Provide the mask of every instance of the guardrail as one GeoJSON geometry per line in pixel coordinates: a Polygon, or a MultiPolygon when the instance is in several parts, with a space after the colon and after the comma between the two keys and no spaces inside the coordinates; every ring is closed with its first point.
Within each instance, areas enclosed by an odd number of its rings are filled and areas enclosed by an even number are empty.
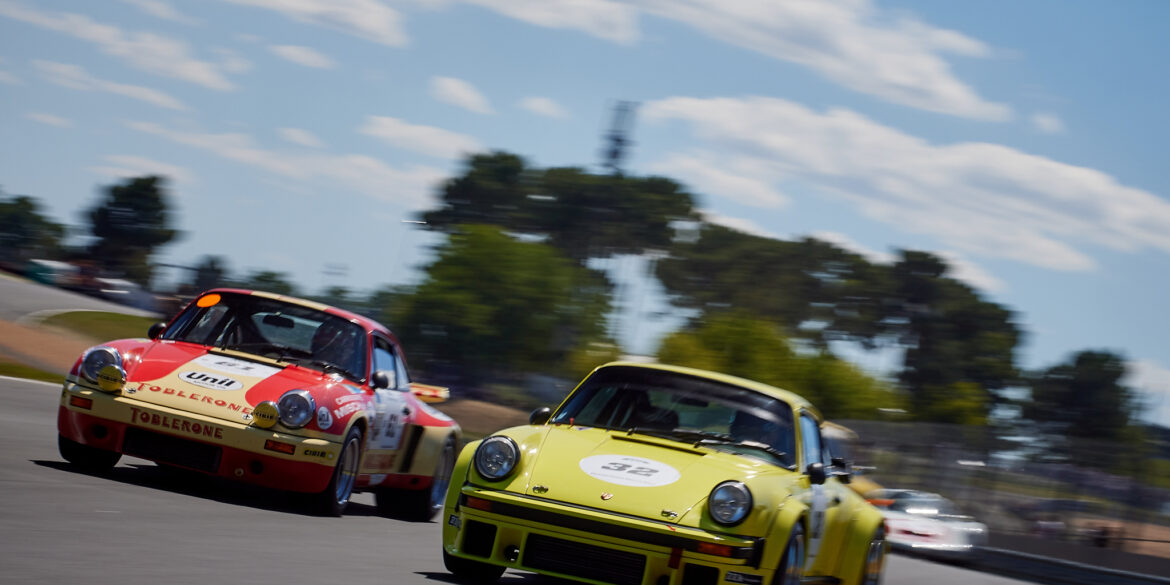
{"type": "Polygon", "coordinates": [[[997,548],[983,548],[981,558],[973,564],[973,568],[1008,577],[1052,585],[1170,585],[1170,578],[1123,570],[1108,568],[1090,564],[997,548]]]}

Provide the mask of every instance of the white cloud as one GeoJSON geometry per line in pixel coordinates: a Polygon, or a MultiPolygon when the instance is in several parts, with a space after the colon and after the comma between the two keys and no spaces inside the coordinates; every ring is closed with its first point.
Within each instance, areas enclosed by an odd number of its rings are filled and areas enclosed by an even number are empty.
{"type": "Polygon", "coordinates": [[[471,84],[463,80],[450,77],[432,77],[430,84],[430,92],[433,97],[443,102],[474,112],[484,114],[491,114],[493,111],[487,99],[471,84]]]}
{"type": "Polygon", "coordinates": [[[280,136],[286,141],[303,146],[315,148],[320,148],[324,144],[313,134],[306,130],[295,128],[281,128],[279,131],[280,136]]]}
{"type": "Polygon", "coordinates": [[[1010,106],[985,100],[953,73],[945,55],[987,59],[993,52],[984,43],[953,30],[934,27],[902,12],[882,11],[869,0],[830,1],[809,0],[634,0],[626,4],[607,0],[463,0],[531,24],[551,28],[577,28],[604,39],[629,44],[639,39],[638,18],[640,13],[681,22],[717,40],[810,69],[836,84],[886,101],[928,111],[974,119],[1004,121],[1012,117],[1010,106]]]}
{"type": "Polygon", "coordinates": [[[302,22],[322,26],[374,42],[390,46],[404,46],[408,40],[401,23],[401,17],[397,11],[378,0],[224,0],[227,2],[267,9],[283,14],[287,17],[302,22]]]}
{"type": "Polygon", "coordinates": [[[577,29],[600,38],[624,44],[632,43],[638,38],[637,19],[637,8],[627,3],[610,0],[463,0],[468,3],[484,7],[518,20],[542,27],[560,29],[577,29]]]}
{"type": "Polygon", "coordinates": [[[433,205],[433,191],[449,174],[444,170],[427,166],[396,168],[370,156],[355,154],[307,153],[264,149],[256,145],[250,136],[237,133],[205,133],[178,131],[157,124],[145,122],[131,122],[127,124],[132,129],[210,153],[225,159],[256,168],[279,177],[299,181],[320,181],[333,190],[348,189],[372,198],[401,205],[411,210],[421,210],[433,205]]]}
{"type": "Polygon", "coordinates": [[[156,106],[176,110],[187,110],[186,106],[177,99],[163,92],[146,87],[122,84],[93,77],[80,66],[46,61],[33,61],[34,66],[47,81],[71,89],[85,91],[94,91],[110,93],[149,103],[156,106]]]}
{"type": "Polygon", "coordinates": [[[1047,113],[1037,113],[1032,116],[1030,121],[1034,129],[1045,134],[1063,134],[1065,131],[1065,126],[1062,119],[1053,114],[1047,113]]]}
{"type": "Polygon", "coordinates": [[[0,83],[11,85],[23,85],[23,81],[14,75],[8,72],[0,70],[0,83]]]}
{"type": "Polygon", "coordinates": [[[93,166],[88,168],[104,177],[119,178],[137,177],[147,175],[155,175],[164,176],[176,182],[183,183],[189,183],[194,181],[194,175],[186,168],[138,156],[128,155],[111,155],[103,157],[111,165],[93,166]]]}
{"type": "Polygon", "coordinates": [[[114,26],[102,24],[82,15],[70,13],[49,13],[27,8],[17,3],[0,0],[0,15],[74,37],[94,44],[104,53],[118,57],[135,68],[158,75],[181,80],[218,90],[230,90],[235,87],[225,76],[221,66],[191,57],[186,43],[151,33],[126,33],[114,26]]]}
{"type": "Polygon", "coordinates": [[[161,19],[186,24],[198,24],[199,20],[185,15],[181,13],[170,4],[161,0],[121,0],[124,2],[132,5],[138,8],[145,13],[161,19]]]}
{"type": "Polygon", "coordinates": [[[309,47],[289,45],[274,45],[269,47],[270,51],[280,57],[289,61],[306,67],[319,68],[333,68],[335,64],[330,58],[309,47]]]}
{"type": "Polygon", "coordinates": [[[745,205],[761,208],[779,208],[789,204],[789,199],[771,186],[773,177],[768,177],[765,169],[750,159],[726,161],[711,153],[700,153],[695,155],[674,154],[648,166],[650,172],[670,176],[687,185],[690,190],[712,196],[725,197],[745,205]]]}
{"type": "Polygon", "coordinates": [[[1170,370],[1151,360],[1139,360],[1127,362],[1127,377],[1123,382],[1127,385],[1140,391],[1147,408],[1140,416],[1144,420],[1170,427],[1170,370]]]}
{"type": "Polygon", "coordinates": [[[436,157],[452,159],[481,149],[480,144],[472,137],[435,127],[420,125],[414,125],[393,117],[369,116],[359,131],[364,134],[376,137],[396,147],[436,157]]]}
{"type": "Polygon", "coordinates": [[[741,172],[759,169],[744,178],[773,183],[777,177],[800,181],[845,198],[860,213],[910,233],[927,234],[962,253],[1004,258],[1057,270],[1090,270],[1096,264],[1082,248],[1095,244],[1123,252],[1150,248],[1170,253],[1170,203],[1147,192],[1119,184],[1113,177],[1092,169],[1070,165],[995,144],[973,143],[935,145],[849,111],[834,109],[820,114],[793,102],[770,98],[726,98],[702,99],[677,97],[650,103],[641,108],[647,120],[681,120],[689,123],[701,145],[717,153],[720,166],[741,172]]]}
{"type": "Polygon", "coordinates": [[[73,127],[72,121],[62,117],[46,113],[34,112],[30,112],[25,115],[26,118],[44,124],[61,128],[73,127]]]}
{"type": "Polygon", "coordinates": [[[539,97],[534,96],[525,98],[519,103],[520,107],[532,113],[542,116],[552,118],[566,118],[568,114],[565,109],[552,99],[545,97],[539,97]]]}

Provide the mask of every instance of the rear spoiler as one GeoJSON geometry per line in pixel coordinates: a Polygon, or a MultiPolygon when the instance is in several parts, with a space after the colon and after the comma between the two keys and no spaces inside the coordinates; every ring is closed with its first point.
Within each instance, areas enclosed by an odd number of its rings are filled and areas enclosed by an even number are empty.
{"type": "Polygon", "coordinates": [[[450,393],[448,388],[444,387],[411,382],[410,385],[411,392],[421,400],[428,403],[440,403],[448,400],[450,393]]]}

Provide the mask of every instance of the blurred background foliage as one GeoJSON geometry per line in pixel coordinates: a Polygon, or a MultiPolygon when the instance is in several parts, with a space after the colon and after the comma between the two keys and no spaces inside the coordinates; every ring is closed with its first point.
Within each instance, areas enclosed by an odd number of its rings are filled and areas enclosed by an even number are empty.
{"type": "MultiPolygon", "coordinates": [[[[671,178],[598,174],[579,168],[535,168],[515,153],[491,152],[468,156],[460,173],[439,186],[435,207],[418,214],[418,227],[444,235],[416,285],[389,285],[363,293],[334,285],[316,294],[302,289],[286,274],[265,270],[233,275],[228,257],[206,256],[191,263],[178,290],[154,291],[182,299],[214,286],[234,286],[312,298],[374,317],[390,326],[402,339],[416,378],[452,387],[453,395],[538,404],[556,400],[594,366],[627,354],[615,335],[625,314],[615,310],[619,285],[604,268],[605,261],[635,254],[647,258],[672,307],[690,316],[684,325],[663,338],[651,359],[725,372],[794,390],[834,419],[915,421],[985,427],[1001,435],[1029,436],[1029,457],[1069,461],[1080,439],[1103,438],[1135,445],[1143,440],[1137,393],[1123,385],[1125,357],[1093,347],[1035,372],[1022,371],[1016,356],[1025,336],[1016,313],[950,276],[946,261],[926,251],[898,250],[891,262],[879,263],[815,237],[791,241],[759,236],[704,221],[695,197],[671,178]],[[884,371],[868,371],[857,365],[873,355],[893,356],[884,371]]],[[[68,228],[46,217],[33,196],[0,194],[0,265],[16,273],[32,259],[65,260],[99,275],[130,279],[153,290],[153,252],[182,236],[171,215],[167,183],[164,177],[138,177],[104,188],[94,206],[82,213],[82,228],[68,228]]]]}

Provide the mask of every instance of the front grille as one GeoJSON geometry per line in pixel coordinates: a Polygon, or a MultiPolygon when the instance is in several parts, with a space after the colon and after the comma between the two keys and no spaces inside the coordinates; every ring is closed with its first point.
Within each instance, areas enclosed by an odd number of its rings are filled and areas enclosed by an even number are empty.
{"type": "Polygon", "coordinates": [[[129,426],[126,429],[123,445],[123,453],[161,463],[185,467],[209,473],[217,473],[222,452],[220,447],[129,426]]]}
{"type": "Polygon", "coordinates": [[[646,561],[643,555],[570,541],[537,534],[530,534],[527,539],[523,557],[523,565],[537,570],[553,572],[575,577],[622,585],[637,585],[642,582],[646,561]]]}

